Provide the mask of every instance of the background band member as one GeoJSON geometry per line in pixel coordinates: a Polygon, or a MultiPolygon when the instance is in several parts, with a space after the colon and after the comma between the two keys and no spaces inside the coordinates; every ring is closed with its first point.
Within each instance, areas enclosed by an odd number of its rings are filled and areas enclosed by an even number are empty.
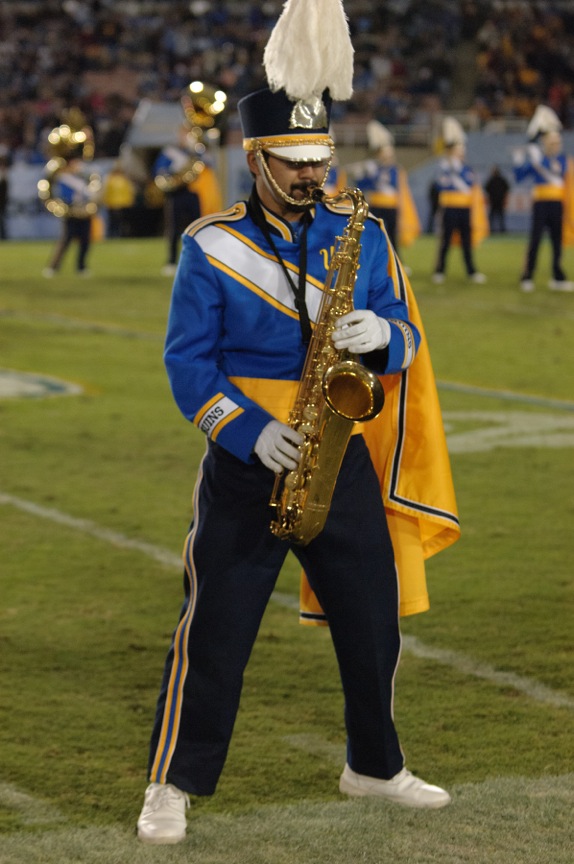
{"type": "Polygon", "coordinates": [[[62,125],[53,129],[48,139],[51,158],[46,164],[43,178],[38,183],[38,194],[48,211],[61,219],[62,231],[49,264],[42,272],[45,277],[53,277],[60,267],[67,249],[75,241],[78,246],[76,269],[80,275],[88,275],[87,258],[91,242],[93,221],[97,214],[102,185],[100,176],[89,167],[94,154],[93,130],[86,124],[84,114],[78,108],[72,108],[64,113],[62,125]]]}
{"type": "Polygon", "coordinates": [[[444,156],[439,160],[437,180],[439,189],[440,229],[438,255],[432,282],[439,283],[444,282],[447,256],[451,245],[455,237],[459,240],[467,274],[473,282],[482,283],[486,281],[485,275],[476,269],[473,252],[473,230],[480,214],[476,205],[475,197],[479,189],[474,170],[465,162],[466,148],[466,136],[460,124],[453,118],[447,117],[444,121],[443,126],[444,156]]]}
{"type": "Polygon", "coordinates": [[[374,119],[367,124],[367,133],[369,148],[374,156],[362,163],[362,171],[356,176],[356,184],[364,192],[373,215],[383,219],[387,233],[396,251],[401,247],[410,245],[419,236],[421,229],[419,219],[411,192],[409,187],[407,173],[397,162],[394,138],[387,128],[374,119]]]}
{"type": "Polygon", "coordinates": [[[212,118],[199,109],[195,101],[191,107],[191,97],[187,94],[182,100],[184,111],[192,111],[193,124],[186,121],[179,126],[177,142],[163,148],[156,159],[153,169],[154,181],[164,194],[164,211],[165,231],[168,243],[167,263],[161,271],[166,275],[174,275],[182,234],[189,224],[198,218],[221,209],[222,201],[220,186],[205,143],[202,128],[203,122],[213,122],[212,118]]]}
{"type": "Polygon", "coordinates": [[[485,183],[484,187],[488,200],[489,209],[488,213],[489,223],[491,233],[497,231],[504,233],[506,230],[506,209],[510,184],[498,166],[495,165],[485,183]]]}
{"type": "Polygon", "coordinates": [[[561,131],[562,125],[554,111],[546,106],[539,106],[531,119],[527,132],[530,142],[526,149],[514,153],[514,172],[516,181],[521,182],[527,179],[533,181],[531,219],[528,248],[520,283],[521,291],[530,292],[536,288],[533,279],[540,244],[544,233],[548,231],[552,249],[552,277],[547,284],[550,290],[574,292],[574,283],[567,279],[561,263],[564,232],[574,232],[573,209],[574,205],[572,164],[564,153],[561,131]]]}

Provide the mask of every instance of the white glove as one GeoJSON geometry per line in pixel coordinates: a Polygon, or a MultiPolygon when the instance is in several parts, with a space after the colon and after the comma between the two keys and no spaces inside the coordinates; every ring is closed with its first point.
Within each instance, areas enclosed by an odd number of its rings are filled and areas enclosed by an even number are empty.
{"type": "Polygon", "coordinates": [[[384,348],[389,344],[391,336],[391,328],[388,320],[378,317],[372,310],[361,310],[357,309],[338,318],[332,334],[332,340],[336,350],[347,350],[352,353],[361,354],[384,348]]]}
{"type": "Polygon", "coordinates": [[[304,439],[302,434],[288,426],[276,420],[272,420],[262,430],[254,446],[254,451],[264,465],[276,473],[281,473],[283,469],[295,469],[300,460],[301,456],[298,446],[303,443],[304,439]]]}
{"type": "Polygon", "coordinates": [[[527,150],[528,156],[532,165],[539,165],[542,160],[542,152],[539,146],[535,144],[528,144],[527,150]]]}
{"type": "Polygon", "coordinates": [[[526,152],[524,148],[517,148],[512,150],[512,158],[513,164],[517,167],[524,164],[526,160],[526,152]]]}

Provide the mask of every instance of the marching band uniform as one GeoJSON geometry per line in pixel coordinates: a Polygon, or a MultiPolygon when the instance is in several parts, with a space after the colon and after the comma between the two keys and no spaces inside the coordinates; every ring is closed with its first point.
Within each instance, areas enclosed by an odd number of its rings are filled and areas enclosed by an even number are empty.
{"type": "Polygon", "coordinates": [[[43,275],[48,278],[54,275],[59,269],[65,254],[71,243],[76,241],[78,245],[76,271],[81,275],[87,275],[86,263],[91,243],[92,219],[93,214],[85,206],[93,203],[99,191],[99,184],[96,191],[91,175],[87,175],[86,164],[80,158],[73,158],[67,164],[66,168],[58,172],[53,182],[53,196],[59,198],[68,209],[62,219],[62,235],[57,244],[48,267],[43,270],[43,275]]]}
{"type": "Polygon", "coordinates": [[[464,162],[466,137],[459,123],[452,118],[444,118],[444,143],[446,154],[439,162],[437,181],[439,192],[438,204],[441,222],[438,256],[433,277],[434,283],[442,283],[444,279],[447,254],[455,236],[459,237],[466,271],[473,282],[482,283],[486,281],[486,277],[476,269],[473,258],[473,243],[480,239],[474,234],[479,214],[485,225],[486,216],[482,199],[482,213],[476,205],[476,196],[481,194],[473,169],[464,162]]]}
{"type": "Polygon", "coordinates": [[[362,171],[356,180],[357,186],[364,192],[372,214],[383,219],[387,234],[394,248],[398,251],[399,247],[411,245],[419,235],[421,230],[419,219],[410,189],[406,172],[396,161],[394,139],[389,130],[377,121],[370,121],[367,125],[367,135],[370,149],[376,153],[376,158],[370,158],[363,163],[362,171]]]}
{"type": "Polygon", "coordinates": [[[180,142],[163,148],[153,166],[153,177],[172,177],[184,172],[193,160],[201,160],[202,168],[195,179],[190,182],[182,182],[165,192],[165,229],[168,241],[168,258],[162,273],[172,276],[175,272],[181,235],[190,224],[201,216],[220,210],[222,205],[220,190],[214,170],[206,161],[205,153],[200,156],[194,149],[195,145],[189,142],[190,129],[184,125],[180,131],[180,142]]]}
{"type": "Polygon", "coordinates": [[[539,106],[530,123],[528,131],[531,141],[525,151],[517,151],[514,155],[514,176],[517,183],[528,179],[532,181],[532,205],[530,233],[525,263],[520,283],[522,291],[529,292],[534,290],[533,276],[539,248],[544,232],[548,229],[552,250],[552,278],[548,283],[549,289],[560,291],[574,291],[574,283],[567,280],[561,263],[564,229],[573,229],[572,208],[574,204],[572,165],[562,150],[561,123],[553,111],[545,106],[539,106]]]}
{"type": "MultiPolygon", "coordinates": [[[[186,417],[242,461],[253,463],[253,443],[272,415],[286,422],[301,375],[306,348],[301,339],[294,296],[276,261],[267,258],[270,249],[253,217],[251,204],[240,202],[225,213],[199,220],[184,234],[181,263],[176,277],[168,329],[166,359],[175,399],[186,417]],[[219,339],[222,326],[219,309],[222,305],[233,327],[225,326],[216,368],[212,356],[202,353],[202,344],[219,339]],[[264,287],[257,294],[240,289],[248,280],[264,287]],[[198,356],[189,354],[195,344],[198,356]],[[208,319],[204,306],[213,313],[208,319]]],[[[373,220],[369,220],[363,232],[361,265],[355,286],[354,303],[360,307],[372,306],[381,317],[408,321],[407,305],[397,297],[388,276],[389,256],[385,235],[373,220]],[[377,277],[376,265],[382,269],[377,277]]],[[[321,298],[327,263],[323,250],[328,250],[349,216],[319,204],[312,211],[306,235],[308,265],[306,293],[309,314],[314,321],[321,298]]],[[[384,371],[397,371],[410,367],[420,340],[416,329],[393,323],[384,371]]],[[[288,223],[263,210],[276,248],[286,265],[296,272],[302,243],[288,223]]]]}
{"type": "Polygon", "coordinates": [[[96,215],[101,194],[101,176],[88,168],[88,163],[93,159],[94,151],[93,131],[87,124],[83,114],[78,108],[71,108],[64,112],[62,125],[53,129],[48,139],[50,158],[45,167],[44,174],[37,185],[39,198],[43,201],[49,212],[61,218],[62,231],[49,264],[42,272],[48,279],[55,275],[70,244],[75,240],[79,244],[76,268],[79,275],[89,275],[86,264],[94,224],[99,225],[99,219],[96,215]]]}
{"type": "MultiPolygon", "coordinates": [[[[292,95],[286,84],[280,90],[264,89],[243,98],[238,105],[250,170],[256,176],[251,198],[221,213],[199,220],[186,231],[174,284],[166,338],[165,361],[174,397],[184,415],[207,435],[207,449],[199,469],[194,496],[194,518],[184,547],[185,600],[165,665],[150,748],[149,783],[138,825],[138,837],[148,843],[175,843],[185,838],[187,794],[212,795],[224,764],[240,697],[242,677],[266,606],[289,548],[298,558],[329,622],[343,685],[348,743],[346,763],[339,789],[349,795],[376,794],[412,807],[441,807],[449,803],[449,794],[414,777],[406,770],[393,718],[393,688],[400,647],[398,588],[394,557],[377,473],[360,429],[351,437],[336,484],[325,528],[304,547],[271,533],[269,502],[277,472],[296,466],[301,435],[285,423],[301,378],[311,327],[315,321],[333,244],[346,228],[350,210],[312,201],[309,183],[324,181],[333,147],[327,132],[330,102],[324,83],[317,92],[292,95]],[[299,183],[305,200],[288,198],[286,183],[299,183]]],[[[360,263],[355,289],[355,312],[341,318],[332,341],[347,344],[380,374],[408,375],[421,346],[421,332],[410,317],[412,297],[400,265],[379,221],[367,218],[362,234],[360,263]]],[[[306,14],[304,1],[288,0],[277,27],[292,13],[306,14]]],[[[452,511],[449,520],[455,540],[457,517],[452,511]]],[[[343,89],[334,83],[330,88],[335,99],[343,89]]],[[[316,47],[316,34],[306,33],[316,47]]]]}

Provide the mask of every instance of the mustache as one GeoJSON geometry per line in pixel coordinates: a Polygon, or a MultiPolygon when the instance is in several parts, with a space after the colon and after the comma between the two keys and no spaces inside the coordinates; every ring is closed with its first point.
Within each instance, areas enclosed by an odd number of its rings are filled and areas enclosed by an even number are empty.
{"type": "Polygon", "coordinates": [[[291,192],[300,191],[307,195],[311,192],[311,190],[317,186],[317,183],[310,181],[302,181],[291,184],[291,192]]]}

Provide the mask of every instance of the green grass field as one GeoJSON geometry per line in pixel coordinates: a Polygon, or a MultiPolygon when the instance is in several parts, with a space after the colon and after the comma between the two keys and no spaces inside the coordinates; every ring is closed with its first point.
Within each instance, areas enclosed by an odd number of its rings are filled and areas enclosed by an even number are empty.
{"type": "MultiPolygon", "coordinates": [[[[270,604],[247,673],[242,704],[228,761],[216,796],[192,802],[188,840],[179,847],[146,848],[135,839],[134,828],[146,783],[147,748],[161,668],[182,598],[179,555],[188,524],[196,467],[204,449],[204,438],[181,417],[172,399],[161,359],[171,283],[159,273],[165,254],[163,239],[106,241],[91,249],[92,278],[80,280],[73,274],[71,250],[60,275],[49,281],[40,276],[52,244],[34,242],[0,244],[0,394],[10,370],[77,385],[72,393],[0,397],[0,864],[138,864],[193,861],[208,864],[484,864],[571,864],[573,847],[574,737],[572,526],[574,514],[574,296],[548,292],[549,254],[541,253],[536,293],[526,295],[517,290],[525,238],[489,238],[477,252],[477,262],[489,283],[471,286],[464,278],[458,249],[450,252],[447,283],[437,288],[430,281],[435,238],[424,237],[404,253],[426,326],[448,434],[462,527],[461,541],[428,562],[431,611],[403,621],[404,649],[397,685],[395,716],[410,769],[453,792],[453,806],[436,813],[419,813],[372,801],[348,801],[338,794],[338,777],[344,761],[342,700],[328,631],[297,624],[298,566],[289,559],[270,604]]],[[[574,278],[574,251],[567,250],[563,263],[574,278]]]]}

